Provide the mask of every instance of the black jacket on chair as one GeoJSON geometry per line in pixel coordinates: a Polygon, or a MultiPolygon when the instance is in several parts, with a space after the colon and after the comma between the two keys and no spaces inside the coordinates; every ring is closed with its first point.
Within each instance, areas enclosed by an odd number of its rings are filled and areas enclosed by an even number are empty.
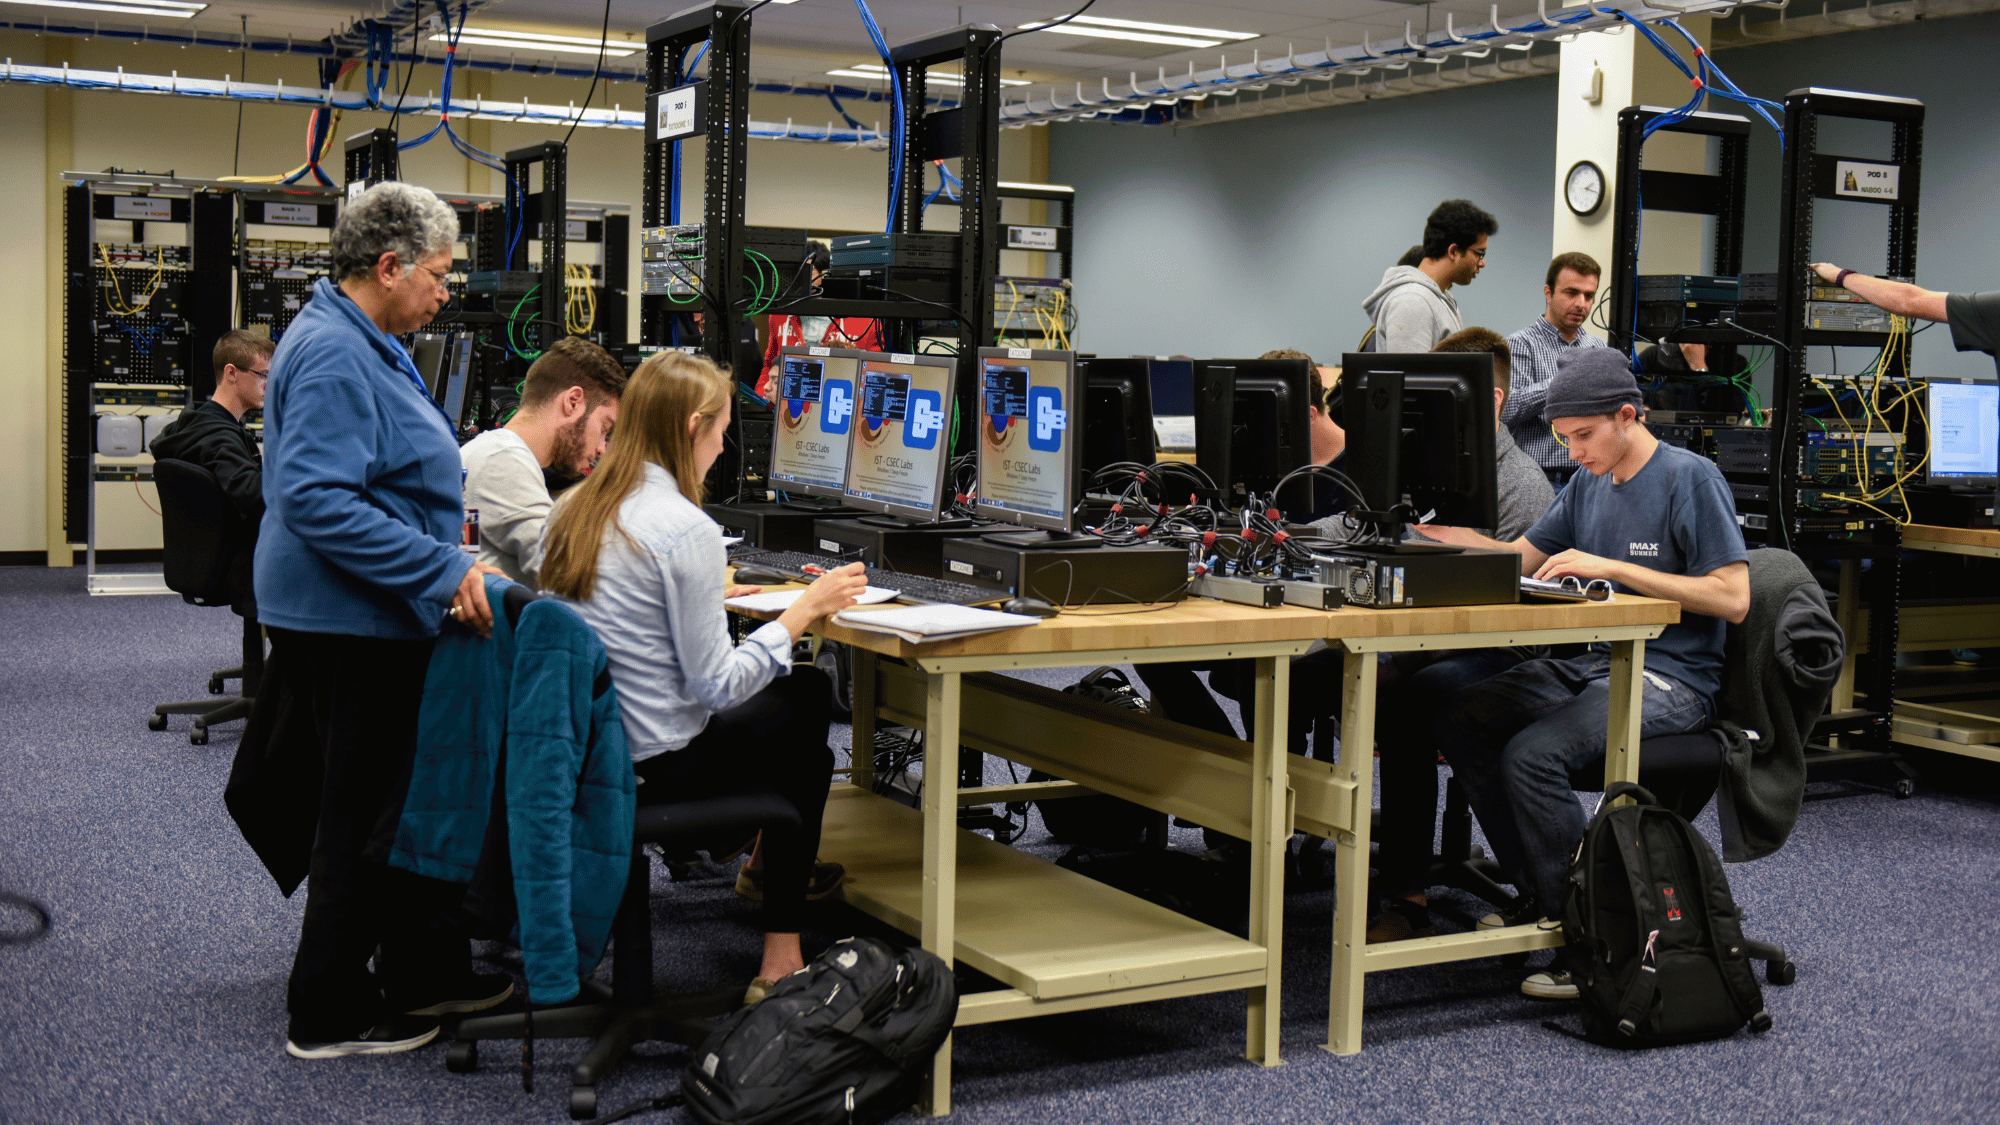
{"type": "Polygon", "coordinates": [[[1718,805],[1725,860],[1742,863],[1778,851],[1798,820],[1806,782],[1805,741],[1824,710],[1845,658],[1844,640],[1819,584],[1798,557],[1784,550],[1762,549],[1749,552],[1751,603],[1745,622],[1728,630],[1724,681],[1715,711],[1726,743],[1718,805]],[[1744,732],[1755,731],[1759,737],[1753,741],[1744,732]]]}

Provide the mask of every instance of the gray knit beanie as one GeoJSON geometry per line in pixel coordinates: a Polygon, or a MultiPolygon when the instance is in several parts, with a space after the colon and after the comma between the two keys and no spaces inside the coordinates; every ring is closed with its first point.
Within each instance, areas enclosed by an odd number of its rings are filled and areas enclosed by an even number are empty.
{"type": "Polygon", "coordinates": [[[1558,371],[1548,384],[1542,415],[1543,422],[1553,423],[1558,418],[1615,414],[1622,405],[1629,403],[1643,413],[1643,399],[1625,355],[1613,348],[1579,348],[1561,350],[1558,359],[1558,371]]]}

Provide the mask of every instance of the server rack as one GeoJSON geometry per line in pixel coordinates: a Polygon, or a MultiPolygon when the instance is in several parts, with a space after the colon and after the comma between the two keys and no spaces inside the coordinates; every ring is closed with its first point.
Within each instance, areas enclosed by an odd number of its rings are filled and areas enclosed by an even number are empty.
{"type": "Polygon", "coordinates": [[[345,140],[344,182],[350,195],[380,182],[400,179],[397,137],[393,131],[385,128],[376,128],[352,135],[345,140]]]}
{"type": "MultiPolygon", "coordinates": [[[[1633,328],[1638,302],[1633,280],[1637,273],[1644,210],[1689,213],[1715,217],[1711,272],[1731,276],[1741,274],[1750,122],[1739,116],[1701,112],[1659,128],[1656,132],[1719,138],[1720,153],[1714,174],[1643,169],[1644,129],[1656,118],[1671,111],[1662,107],[1632,106],[1618,115],[1618,143],[1612,261],[1610,270],[1611,310],[1610,340],[1613,347],[1632,355],[1641,341],[1633,328]]],[[[1675,330],[1672,342],[1734,344],[1755,339],[1729,326],[1675,330]]]]}
{"type": "Polygon", "coordinates": [[[342,197],[337,189],[287,188],[238,192],[234,234],[238,325],[277,341],[310,298],[317,279],[330,275],[332,267],[330,241],[342,197]],[[312,237],[283,238],[269,237],[278,232],[312,237]]]}
{"type": "Polygon", "coordinates": [[[95,483],[151,480],[150,465],[99,463],[94,440],[94,417],[104,407],[181,408],[214,391],[206,351],[231,324],[231,295],[228,286],[195,284],[195,278],[216,276],[231,269],[231,195],[169,176],[109,172],[98,176],[69,174],[64,196],[63,422],[61,436],[63,519],[67,541],[86,544],[86,586],[93,594],[158,590],[159,575],[101,575],[96,572],[95,483]],[[122,223],[126,238],[111,242],[122,223]]]}
{"type": "MultiPolygon", "coordinates": [[[[1811,561],[1838,560],[1842,571],[1842,616],[1853,622],[1856,602],[1870,606],[1867,656],[1859,662],[1852,687],[1865,699],[1865,707],[1846,707],[1822,724],[1818,734],[1849,734],[1841,749],[1809,758],[1814,777],[1886,765],[1901,771],[1897,795],[1907,795],[1914,772],[1890,747],[1890,713],[1896,660],[1902,522],[1908,516],[1899,500],[1884,496],[1870,507],[1822,501],[1807,503],[1798,469],[1806,452],[1808,425],[1805,405],[1820,392],[1809,371],[1807,348],[1880,350],[1890,341],[1888,332],[1832,331],[1808,325],[1814,234],[1821,202],[1839,200],[1889,208],[1884,259],[1888,276],[1908,279],[1915,275],[1924,105],[1912,99],[1807,87],[1787,94],[1778,281],[1782,352],[1774,385],[1770,459],[1775,469],[1765,542],[1788,548],[1811,561]],[[1887,124],[1890,154],[1887,159],[1843,156],[1823,149],[1822,125],[1838,118],[1887,124]],[[1889,190],[1866,190],[1872,185],[1847,183],[1847,174],[1879,172],[1889,190]]],[[[1907,387],[1910,373],[1906,347],[1877,375],[1907,387]]],[[[1905,429],[1906,442],[1928,440],[1921,429],[1905,429]]]]}

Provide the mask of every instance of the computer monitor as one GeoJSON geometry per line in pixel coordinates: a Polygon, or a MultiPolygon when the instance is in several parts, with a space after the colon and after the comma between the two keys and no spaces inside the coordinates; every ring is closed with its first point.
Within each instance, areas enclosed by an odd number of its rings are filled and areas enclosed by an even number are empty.
{"type": "Polygon", "coordinates": [[[1195,414],[1194,361],[1189,359],[1175,359],[1167,357],[1133,357],[1147,361],[1151,395],[1156,414],[1163,416],[1190,416],[1195,414]]]}
{"type": "Polygon", "coordinates": [[[859,413],[851,443],[844,497],[849,506],[919,522],[936,522],[943,508],[943,483],[950,452],[956,357],[945,355],[892,355],[865,352],[858,359],[859,413]]]}
{"type": "Polygon", "coordinates": [[[442,386],[437,393],[438,401],[452,424],[462,428],[466,424],[465,413],[469,387],[471,380],[476,341],[472,334],[456,333],[448,336],[444,351],[442,386]]]}
{"type": "Polygon", "coordinates": [[[1081,469],[1086,479],[1108,464],[1128,462],[1146,466],[1154,462],[1156,453],[1149,360],[1132,358],[1094,358],[1081,363],[1084,379],[1084,404],[1082,424],[1081,469]]]}
{"type": "Polygon", "coordinates": [[[1930,383],[1928,390],[1929,451],[1927,477],[1929,484],[1971,489],[1991,489],[2000,479],[2000,383],[1930,383]]]}
{"type": "Polygon", "coordinates": [[[776,385],[776,424],[768,476],[773,488],[785,492],[838,500],[845,496],[850,448],[860,401],[857,373],[864,352],[820,347],[789,347],[781,349],[776,385]]]}
{"type": "Polygon", "coordinates": [[[444,334],[418,334],[413,337],[410,355],[425,386],[433,398],[441,402],[442,378],[446,345],[450,337],[444,334]]]}
{"type": "Polygon", "coordinates": [[[1371,520],[1397,538],[1404,522],[1427,522],[1491,530],[1497,523],[1494,385],[1491,354],[1483,353],[1350,353],[1343,356],[1342,423],[1346,432],[1345,470],[1356,484],[1364,503],[1358,517],[1371,520]]]}
{"type": "Polygon", "coordinates": [[[978,410],[976,516],[1036,529],[1040,532],[990,535],[984,538],[1010,545],[1033,547],[1096,545],[1095,537],[1075,537],[1075,508],[1081,492],[1080,453],[1084,406],[1078,393],[1077,366],[1073,352],[986,347],[978,351],[978,410]]]}
{"type": "MultiPolygon", "coordinates": [[[[1286,474],[1312,461],[1310,437],[1311,365],[1305,360],[1220,360],[1196,361],[1194,371],[1197,466],[1234,500],[1256,493],[1270,493],[1286,474]]],[[[1278,506],[1294,513],[1311,511],[1315,484],[1310,476],[1298,478],[1277,498],[1278,506]]]]}

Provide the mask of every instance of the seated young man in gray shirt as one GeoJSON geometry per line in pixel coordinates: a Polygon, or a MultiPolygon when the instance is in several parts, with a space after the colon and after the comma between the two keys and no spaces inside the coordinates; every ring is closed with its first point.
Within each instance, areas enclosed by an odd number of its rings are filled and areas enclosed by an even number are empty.
{"type": "MultiPolygon", "coordinates": [[[[1543,413],[1583,471],[1571,478],[1546,514],[1521,539],[1502,544],[1464,529],[1425,526],[1424,533],[1455,544],[1518,550],[1524,573],[1543,578],[1608,579],[1620,591],[1679,602],[1683,616],[1646,649],[1640,736],[1651,737],[1694,730],[1709,720],[1723,665],[1725,622],[1742,622],[1749,608],[1748,560],[1726,483],[1712,461],[1655,439],[1637,417],[1643,402],[1625,356],[1609,348],[1565,352],[1548,389],[1543,413]]],[[[1597,644],[1577,658],[1532,660],[1458,691],[1439,710],[1433,737],[1465,789],[1497,858],[1518,888],[1533,895],[1543,917],[1559,916],[1569,856],[1587,825],[1568,775],[1604,753],[1610,706],[1608,649],[1597,644]]],[[[1527,978],[1521,989],[1532,998],[1567,999],[1578,994],[1568,969],[1561,963],[1527,978]]]]}
{"type": "Polygon", "coordinates": [[[586,474],[605,450],[627,377],[619,363],[599,346],[574,335],[553,344],[529,367],[519,408],[504,426],[482,433],[461,447],[466,507],[479,512],[478,561],[497,568],[515,581],[537,589],[543,554],[543,528],[553,504],[543,471],[553,466],[569,476],[586,474]]]}

